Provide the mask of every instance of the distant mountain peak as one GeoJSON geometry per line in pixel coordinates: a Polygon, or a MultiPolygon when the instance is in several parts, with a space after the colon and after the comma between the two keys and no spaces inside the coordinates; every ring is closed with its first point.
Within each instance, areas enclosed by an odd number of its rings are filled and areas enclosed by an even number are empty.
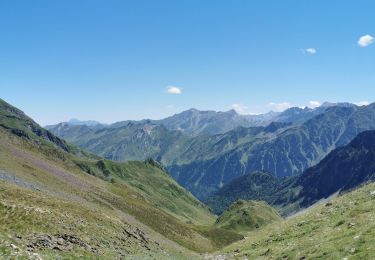
{"type": "Polygon", "coordinates": [[[233,115],[238,115],[239,114],[236,110],[232,109],[229,110],[224,113],[227,113],[233,115]]]}
{"type": "Polygon", "coordinates": [[[73,118],[66,122],[66,123],[70,125],[82,125],[91,126],[100,125],[101,123],[97,121],[93,120],[88,120],[84,121],[74,118],[73,118]]]}
{"type": "Polygon", "coordinates": [[[195,108],[191,108],[185,111],[195,112],[199,112],[201,111],[195,108]]]}

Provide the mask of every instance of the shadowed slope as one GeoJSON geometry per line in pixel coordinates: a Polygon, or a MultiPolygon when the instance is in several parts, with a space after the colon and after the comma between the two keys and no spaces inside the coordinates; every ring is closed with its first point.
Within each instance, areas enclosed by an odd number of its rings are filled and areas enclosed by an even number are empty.
{"type": "Polygon", "coordinates": [[[227,184],[212,196],[207,199],[207,203],[217,212],[221,212],[228,204],[238,199],[253,199],[264,200],[281,210],[284,215],[292,213],[309,206],[322,199],[327,198],[335,193],[349,190],[359,186],[367,182],[375,180],[375,131],[366,131],[361,133],[351,142],[345,146],[334,150],[317,165],[308,169],[301,175],[291,178],[279,180],[266,173],[260,173],[258,172],[240,177],[227,184]]]}

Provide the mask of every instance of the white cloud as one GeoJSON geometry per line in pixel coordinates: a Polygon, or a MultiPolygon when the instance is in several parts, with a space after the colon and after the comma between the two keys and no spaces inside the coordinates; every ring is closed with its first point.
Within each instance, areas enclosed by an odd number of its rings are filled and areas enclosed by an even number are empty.
{"type": "Polygon", "coordinates": [[[317,101],[309,101],[307,107],[312,108],[313,108],[313,109],[318,107],[321,106],[321,103],[317,101]]]}
{"type": "Polygon", "coordinates": [[[361,37],[360,37],[358,41],[358,45],[361,47],[365,47],[373,43],[375,38],[370,35],[365,35],[361,37]]]}
{"type": "Polygon", "coordinates": [[[366,101],[361,101],[353,103],[358,106],[366,106],[370,104],[370,102],[366,101]]]}
{"type": "Polygon", "coordinates": [[[247,112],[248,106],[241,104],[235,103],[237,104],[232,104],[232,109],[234,109],[237,113],[242,114],[246,114],[247,112]]]}
{"type": "Polygon", "coordinates": [[[305,49],[305,52],[312,55],[315,54],[316,54],[317,50],[314,48],[309,48],[305,49]]]}
{"type": "Polygon", "coordinates": [[[181,94],[182,92],[182,88],[177,87],[173,86],[168,86],[167,88],[167,92],[170,94],[181,94]]]}
{"type": "Polygon", "coordinates": [[[273,108],[272,109],[276,111],[276,112],[280,112],[292,107],[293,106],[289,103],[287,102],[277,103],[271,102],[267,105],[273,108]]]}

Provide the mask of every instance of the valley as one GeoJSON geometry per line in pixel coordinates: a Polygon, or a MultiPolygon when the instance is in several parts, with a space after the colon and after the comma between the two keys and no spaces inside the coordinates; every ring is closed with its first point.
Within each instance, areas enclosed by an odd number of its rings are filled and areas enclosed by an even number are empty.
{"type": "MultiPolygon", "coordinates": [[[[374,181],[375,141],[375,131],[364,131],[347,144],[332,151],[320,162],[300,174],[293,174],[281,177],[267,171],[259,171],[232,178],[202,200],[207,206],[178,184],[168,173],[171,168],[160,163],[149,154],[142,160],[113,161],[81,149],[43,129],[21,111],[1,100],[0,107],[0,139],[1,237],[0,254],[33,259],[62,257],[71,258],[123,257],[130,258],[195,259],[215,257],[217,249],[229,259],[243,256],[261,254],[266,258],[272,254],[280,255],[276,246],[271,250],[263,249],[269,242],[251,242],[255,247],[248,244],[249,236],[259,241],[265,236],[273,237],[273,232],[288,232],[297,219],[308,219],[301,222],[310,221],[310,215],[325,206],[318,206],[310,210],[303,210],[315,203],[334,194],[343,194],[336,199],[338,208],[347,207],[345,198],[366,192],[373,186],[369,185],[356,192],[356,188],[374,181]],[[303,211],[298,217],[281,218],[303,211]]],[[[133,152],[137,156],[153,142],[155,128],[160,134],[189,145],[183,154],[190,160],[201,161],[194,154],[206,159],[216,153],[227,153],[249,143],[258,144],[273,135],[272,141],[292,135],[311,124],[323,124],[321,118],[334,116],[347,118],[345,124],[335,121],[344,127],[339,136],[326,144],[336,145],[347,142],[345,133],[354,119],[361,118],[362,129],[371,128],[372,107],[330,107],[325,113],[301,123],[277,122],[264,126],[234,129],[225,134],[204,135],[195,137],[189,137],[176,130],[168,130],[165,126],[149,123],[128,123],[118,129],[104,127],[94,130],[93,126],[60,124],[53,131],[83,141],[87,131],[99,140],[111,137],[113,144],[124,138],[135,146],[126,146],[124,155],[133,152]],[[147,137],[148,141],[141,146],[137,143],[147,137]],[[208,154],[201,149],[213,152],[208,154]]],[[[370,207],[363,214],[373,214],[373,200],[368,201],[363,198],[358,207],[370,207]]],[[[171,153],[168,149],[174,145],[162,142],[156,146],[156,154],[160,152],[171,153]]],[[[330,221],[332,212],[322,213],[325,217],[319,221],[330,221]]],[[[291,249],[289,257],[295,256],[295,249],[291,249]]],[[[281,239],[287,241],[294,238],[288,237],[281,239]]]]}

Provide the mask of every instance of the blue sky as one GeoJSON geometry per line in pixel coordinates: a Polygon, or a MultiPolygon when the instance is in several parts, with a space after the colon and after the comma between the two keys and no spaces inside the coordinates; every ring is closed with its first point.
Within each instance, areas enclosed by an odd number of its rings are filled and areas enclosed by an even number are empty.
{"type": "Polygon", "coordinates": [[[301,106],[326,101],[373,102],[375,95],[375,43],[371,44],[375,35],[375,1],[333,1],[319,0],[311,1],[283,0],[234,1],[152,0],[117,1],[73,0],[56,1],[2,0],[0,4],[0,82],[1,98],[22,109],[42,125],[63,121],[73,118],[98,120],[106,123],[127,119],[160,118],[191,108],[218,110],[228,110],[233,107],[244,113],[259,113],[271,110],[280,110],[291,105],[301,106]],[[368,35],[361,40],[362,47],[358,43],[360,37],[368,35]]]}

